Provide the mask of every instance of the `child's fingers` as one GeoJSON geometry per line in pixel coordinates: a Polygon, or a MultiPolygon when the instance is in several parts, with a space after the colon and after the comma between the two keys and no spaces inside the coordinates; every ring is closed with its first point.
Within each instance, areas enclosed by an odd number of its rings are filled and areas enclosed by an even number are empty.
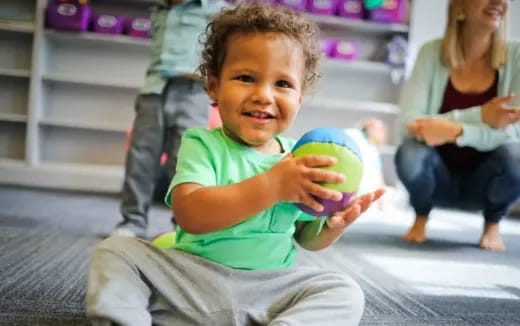
{"type": "Polygon", "coordinates": [[[331,189],[326,188],[316,183],[309,181],[308,182],[304,184],[304,187],[307,192],[318,197],[337,201],[341,200],[343,196],[341,192],[331,189]]]}
{"type": "Polygon", "coordinates": [[[355,203],[345,210],[335,215],[334,215],[327,219],[327,224],[329,228],[334,229],[340,228],[344,228],[350,224],[358,218],[361,214],[361,208],[359,204],[355,203]]]}
{"type": "Polygon", "coordinates": [[[324,167],[331,166],[337,164],[337,160],[336,158],[332,156],[322,155],[306,155],[299,158],[298,158],[305,166],[310,167],[324,167]]]}
{"type": "Polygon", "coordinates": [[[341,174],[336,172],[317,168],[311,168],[306,170],[304,174],[304,175],[309,179],[315,182],[330,183],[339,184],[344,182],[345,181],[345,177],[341,174]]]}
{"type": "Polygon", "coordinates": [[[324,210],[324,207],[314,198],[309,194],[307,192],[305,195],[304,193],[302,200],[302,204],[303,204],[318,212],[320,212],[324,210]]]}

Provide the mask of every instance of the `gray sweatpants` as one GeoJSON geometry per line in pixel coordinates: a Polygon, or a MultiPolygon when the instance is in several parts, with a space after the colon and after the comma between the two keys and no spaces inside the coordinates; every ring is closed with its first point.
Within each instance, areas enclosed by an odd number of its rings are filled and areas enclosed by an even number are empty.
{"type": "Polygon", "coordinates": [[[155,185],[161,171],[160,166],[160,159],[163,152],[168,153],[168,160],[164,170],[169,172],[169,180],[174,174],[177,161],[177,154],[184,131],[190,127],[205,127],[208,121],[210,101],[201,83],[190,78],[176,77],[169,80],[162,95],[154,94],[140,95],[136,101],[136,112],[130,145],[126,159],[125,174],[121,197],[120,210],[124,220],[118,226],[124,226],[132,230],[139,236],[144,237],[148,223],[148,213],[152,200],[155,185]]]}
{"type": "Polygon", "coordinates": [[[94,325],[122,325],[135,326],[154,325],[206,325],[210,326],[225,325],[358,325],[363,312],[364,298],[362,290],[354,280],[341,273],[305,267],[296,267],[278,270],[260,271],[233,269],[181,251],[172,249],[160,249],[148,242],[131,237],[111,237],[100,243],[92,256],[89,269],[87,291],[87,315],[94,325]]]}

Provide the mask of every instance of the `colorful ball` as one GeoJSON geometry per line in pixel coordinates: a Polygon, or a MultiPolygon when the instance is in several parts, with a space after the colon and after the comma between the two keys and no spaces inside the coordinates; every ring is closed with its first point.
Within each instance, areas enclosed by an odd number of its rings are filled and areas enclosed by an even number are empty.
{"type": "Polygon", "coordinates": [[[343,174],[346,182],[339,184],[326,183],[322,185],[327,188],[339,191],[343,194],[342,199],[337,201],[316,197],[314,198],[323,205],[324,211],[316,211],[305,205],[301,204],[296,205],[305,212],[314,216],[327,216],[345,208],[358,190],[363,172],[363,166],[360,151],[354,140],[349,137],[344,131],[334,128],[318,128],[305,133],[295,145],[292,152],[295,157],[299,157],[307,155],[323,155],[332,156],[337,159],[337,164],[333,166],[323,167],[323,169],[337,172],[343,174]]]}

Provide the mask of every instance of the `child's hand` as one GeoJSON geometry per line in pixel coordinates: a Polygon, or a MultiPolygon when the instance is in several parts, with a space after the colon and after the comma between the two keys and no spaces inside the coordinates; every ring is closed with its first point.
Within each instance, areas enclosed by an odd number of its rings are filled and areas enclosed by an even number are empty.
{"type": "Polygon", "coordinates": [[[353,200],[346,209],[335,213],[335,214],[328,218],[326,222],[329,229],[333,230],[338,229],[343,229],[351,224],[363,213],[371,206],[371,204],[377,200],[384,194],[385,190],[382,188],[374,192],[366,194],[360,197],[353,200]]]}
{"type": "Polygon", "coordinates": [[[342,197],[341,192],[323,187],[320,183],[344,183],[344,176],[339,173],[318,168],[335,165],[337,161],[335,157],[320,155],[308,155],[296,158],[289,154],[266,173],[272,189],[277,196],[278,201],[283,201],[297,203],[302,203],[317,211],[322,211],[324,207],[311,196],[313,196],[340,201],[342,197]]]}

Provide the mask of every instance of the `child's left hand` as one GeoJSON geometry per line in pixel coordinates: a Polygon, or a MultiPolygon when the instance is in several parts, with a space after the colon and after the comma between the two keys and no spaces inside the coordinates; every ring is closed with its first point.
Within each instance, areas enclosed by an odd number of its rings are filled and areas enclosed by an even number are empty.
{"type": "Polygon", "coordinates": [[[382,188],[374,192],[366,194],[360,197],[353,200],[346,209],[335,213],[326,220],[327,227],[332,230],[343,229],[351,224],[363,213],[371,206],[371,204],[377,200],[384,194],[385,190],[382,188]]]}

